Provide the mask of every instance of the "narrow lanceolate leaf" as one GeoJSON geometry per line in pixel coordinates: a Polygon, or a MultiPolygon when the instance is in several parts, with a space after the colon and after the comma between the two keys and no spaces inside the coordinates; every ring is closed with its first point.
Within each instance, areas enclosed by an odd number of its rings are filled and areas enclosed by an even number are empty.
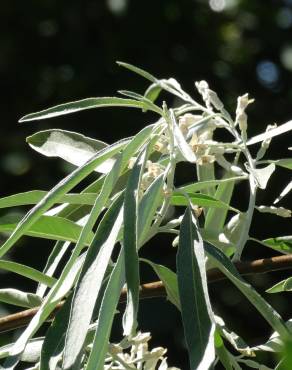
{"type": "MultiPolygon", "coordinates": [[[[70,243],[71,242],[67,242],[57,241],[47,260],[44,270],[43,270],[45,274],[49,276],[53,276],[58,266],[65,254],[69,247],[70,243]]],[[[47,288],[46,285],[39,283],[36,293],[38,296],[43,297],[44,296],[47,288]]]]}
{"type": "MultiPolygon", "coordinates": [[[[204,190],[210,187],[219,185],[223,184],[232,183],[236,181],[245,180],[248,178],[244,176],[238,176],[236,177],[229,177],[219,180],[202,181],[198,182],[191,183],[191,184],[180,187],[177,188],[178,191],[188,193],[193,193],[204,190]]],[[[224,201],[227,203],[229,202],[224,201]]]]}
{"type": "Polygon", "coordinates": [[[180,229],[179,247],[177,257],[177,274],[182,316],[184,331],[190,359],[190,368],[200,370],[209,369],[215,358],[214,339],[215,325],[213,321],[213,315],[209,299],[206,274],[205,258],[202,239],[198,232],[196,222],[190,208],[188,207],[183,218],[180,229]]]}
{"type": "Polygon", "coordinates": [[[143,197],[140,202],[139,206],[138,225],[138,232],[139,238],[138,243],[140,247],[148,233],[154,217],[158,207],[162,204],[163,200],[163,194],[164,174],[162,174],[156,178],[146,191],[143,197]]]}
{"type": "MultiPolygon", "coordinates": [[[[192,204],[204,207],[211,207],[223,209],[227,210],[231,210],[238,213],[240,211],[232,207],[220,200],[208,195],[204,194],[192,193],[188,193],[189,198],[192,204]]],[[[171,204],[177,206],[187,206],[189,201],[188,200],[184,195],[179,192],[173,192],[170,201],[171,204]]]]}
{"type": "MultiPolygon", "coordinates": [[[[23,122],[37,120],[45,119],[59,116],[85,110],[103,107],[128,107],[144,109],[150,109],[147,104],[143,102],[131,99],[126,99],[115,97],[104,97],[100,98],[89,98],[73,102],[63,104],[34,113],[29,114],[21,118],[18,122],[23,122]]],[[[161,114],[158,106],[157,108],[157,113],[161,114]]]]}
{"type": "Polygon", "coordinates": [[[255,136],[247,141],[247,145],[252,145],[263,141],[282,134],[291,130],[292,130],[292,121],[289,121],[273,129],[266,131],[266,132],[259,135],[255,136]]]}
{"type": "Polygon", "coordinates": [[[104,362],[107,351],[113,320],[119,300],[120,294],[125,281],[124,266],[125,266],[123,250],[120,255],[113,270],[104,294],[99,313],[95,335],[90,354],[85,370],[104,370],[104,362]]]}
{"type": "Polygon", "coordinates": [[[122,202],[124,198],[120,197],[109,209],[100,223],[93,241],[87,253],[86,257],[74,294],[72,305],[69,325],[67,330],[65,348],[64,350],[63,369],[70,370],[80,369],[80,363],[82,355],[82,351],[86,336],[92,316],[94,306],[100,290],[105,272],[107,267],[122,224],[123,218],[122,202]]]}
{"type": "MultiPolygon", "coordinates": [[[[54,129],[52,130],[40,131],[26,138],[26,140],[31,147],[38,152],[48,157],[59,157],[72,164],[77,166],[81,166],[100,150],[108,146],[107,144],[101,141],[93,139],[77,133],[63,130],[54,129]]],[[[115,159],[109,159],[96,168],[95,171],[103,173],[108,173],[111,169],[115,159]]]]}
{"type": "Polygon", "coordinates": [[[129,177],[125,192],[124,209],[124,232],[123,239],[125,258],[125,272],[127,287],[127,303],[125,312],[123,318],[123,323],[124,335],[130,335],[135,333],[137,322],[137,317],[139,302],[139,285],[140,279],[139,275],[138,240],[138,205],[140,184],[144,170],[148,154],[149,154],[146,147],[137,158],[129,177]]]}
{"type": "Polygon", "coordinates": [[[145,259],[139,259],[142,261],[147,263],[151,266],[158,276],[161,281],[162,281],[165,288],[166,289],[167,297],[171,303],[175,305],[179,310],[181,310],[179,298],[177,275],[173,271],[166,267],[162,265],[154,263],[152,261],[145,259]]]}
{"type": "MultiPolygon", "coordinates": [[[[38,337],[40,338],[36,338],[29,341],[22,355],[21,359],[22,361],[31,362],[37,362],[39,359],[42,346],[44,341],[44,337],[38,337]]],[[[0,359],[8,357],[11,349],[13,348],[14,343],[11,343],[0,348],[0,359]]]]}
{"type": "Polygon", "coordinates": [[[157,79],[149,73],[140,68],[130,64],[123,62],[117,61],[117,63],[118,65],[123,67],[127,69],[132,71],[137,74],[154,83],[157,82],[157,79]]]}
{"type": "Polygon", "coordinates": [[[178,149],[182,155],[185,160],[192,163],[195,163],[197,159],[196,155],[195,155],[190,146],[186,141],[176,122],[176,119],[174,114],[173,111],[170,111],[170,116],[172,124],[173,133],[174,137],[175,145],[178,149]]]}
{"type": "Polygon", "coordinates": [[[60,300],[66,295],[67,295],[75,281],[79,273],[84,260],[85,254],[84,254],[79,257],[75,258],[71,264],[68,262],[61,275],[47,295],[43,300],[36,314],[30,322],[28,326],[13,345],[10,351],[10,355],[6,360],[3,367],[7,370],[12,370],[16,367],[20,360],[28,342],[37,330],[45,321],[54,309],[60,300]]]}
{"type": "Polygon", "coordinates": [[[286,279],[281,281],[273,286],[267,290],[265,291],[268,293],[275,293],[287,291],[292,291],[292,277],[290,277],[286,279]]]}
{"type": "Polygon", "coordinates": [[[42,300],[40,297],[35,294],[31,293],[27,293],[19,290],[13,289],[7,288],[9,289],[0,289],[0,302],[6,303],[17,306],[24,307],[29,307],[27,308],[35,307],[40,305],[42,300]]]}
{"type": "MultiPolygon", "coordinates": [[[[215,232],[220,232],[222,229],[225,223],[228,211],[228,208],[220,209],[210,208],[208,211],[205,222],[205,229],[214,231],[215,232]]],[[[235,180],[231,181],[226,180],[230,180],[229,175],[230,174],[226,174],[226,178],[220,183],[216,190],[214,197],[222,202],[229,205],[231,200],[234,189],[235,184],[235,180]]]]}
{"type": "MultiPolygon", "coordinates": [[[[29,236],[42,238],[54,240],[59,240],[75,242],[77,241],[81,231],[82,227],[71,221],[60,217],[54,216],[42,216],[23,234],[29,236]]],[[[0,219],[0,232],[13,232],[17,227],[18,223],[2,223],[0,219]]],[[[87,244],[90,244],[93,236],[93,232],[88,236],[87,244]]]]}
{"type": "Polygon", "coordinates": [[[282,158],[284,159],[267,160],[263,162],[268,163],[273,163],[278,166],[291,170],[292,170],[292,158],[282,158]]]}
{"type": "Polygon", "coordinates": [[[25,265],[10,261],[2,260],[0,260],[0,270],[10,271],[11,272],[15,273],[32,280],[43,284],[49,287],[52,287],[56,281],[56,279],[45,274],[35,269],[25,265]]]}
{"type": "Polygon", "coordinates": [[[113,157],[116,154],[127,144],[128,140],[124,140],[114,144],[100,151],[88,162],[74,171],[59,183],[30,211],[29,211],[17,226],[9,238],[0,248],[0,258],[9,251],[12,246],[21,238],[39,218],[41,216],[53,206],[62,196],[68,192],[88,175],[100,164],[106,160],[113,157]]]}
{"type": "MultiPolygon", "coordinates": [[[[5,208],[19,206],[36,204],[42,200],[48,193],[47,191],[37,190],[33,190],[31,191],[14,194],[6,197],[0,198],[0,208],[5,208]]],[[[60,203],[76,204],[85,205],[93,205],[96,198],[96,193],[80,193],[76,194],[70,193],[65,195],[57,202],[60,203]]]]}
{"type": "Polygon", "coordinates": [[[281,200],[292,190],[292,181],[290,181],[285,187],[280,194],[279,197],[278,196],[274,202],[274,204],[278,203],[281,200]]]}
{"type": "Polygon", "coordinates": [[[225,254],[215,247],[210,245],[206,243],[205,248],[211,260],[215,267],[222,271],[230,280],[246,297],[257,309],[261,314],[267,321],[275,331],[279,333],[281,337],[286,338],[290,336],[289,331],[283,320],[276,310],[265,301],[253,288],[253,287],[244,280],[242,278],[239,274],[230,260],[230,259],[225,256],[225,254]]]}

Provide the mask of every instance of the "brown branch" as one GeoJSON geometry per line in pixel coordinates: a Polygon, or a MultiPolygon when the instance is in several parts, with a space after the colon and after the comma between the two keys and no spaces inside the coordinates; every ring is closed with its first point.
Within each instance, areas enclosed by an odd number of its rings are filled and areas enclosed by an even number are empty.
{"type": "MultiPolygon", "coordinates": [[[[248,275],[288,269],[292,268],[292,255],[282,255],[280,256],[256,260],[249,262],[239,262],[235,263],[235,266],[241,275],[248,275]]],[[[39,307],[36,307],[0,318],[0,333],[6,331],[15,329],[21,327],[26,326],[39,310],[39,307]]],[[[144,284],[140,286],[140,299],[145,299],[166,296],[166,292],[162,282],[160,281],[144,284]]],[[[210,283],[226,279],[226,277],[222,272],[217,269],[212,269],[207,272],[208,282],[210,283]]],[[[62,306],[64,302],[61,301],[50,316],[48,320],[52,320],[57,312],[62,306]]],[[[127,291],[123,288],[120,298],[120,303],[124,303],[126,300],[127,291]]]]}

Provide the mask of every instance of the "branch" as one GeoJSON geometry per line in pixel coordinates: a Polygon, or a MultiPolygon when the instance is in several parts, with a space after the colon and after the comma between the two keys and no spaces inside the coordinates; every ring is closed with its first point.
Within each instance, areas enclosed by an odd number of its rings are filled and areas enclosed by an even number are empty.
{"type": "MultiPolygon", "coordinates": [[[[288,269],[292,269],[292,254],[290,255],[284,255],[268,258],[255,260],[250,262],[239,262],[235,263],[235,266],[241,275],[248,275],[288,269]]],[[[0,318],[0,333],[3,332],[26,326],[38,311],[39,307],[26,310],[0,318]]],[[[166,292],[162,282],[160,280],[155,282],[148,283],[140,286],[140,299],[146,299],[166,296],[166,292]]],[[[226,279],[226,277],[222,272],[217,269],[212,269],[207,272],[208,282],[211,283],[226,279]]],[[[65,301],[61,301],[57,306],[48,319],[48,320],[52,320],[57,312],[63,305],[65,301]]],[[[126,302],[126,298],[127,292],[124,288],[121,293],[119,304],[126,302]]]]}

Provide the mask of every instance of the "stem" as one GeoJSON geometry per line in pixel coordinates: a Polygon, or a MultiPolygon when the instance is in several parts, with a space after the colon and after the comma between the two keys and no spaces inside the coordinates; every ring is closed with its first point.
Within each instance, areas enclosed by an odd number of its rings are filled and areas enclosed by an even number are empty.
{"type": "MultiPolygon", "coordinates": [[[[241,275],[248,275],[264,273],[288,269],[292,269],[292,254],[288,255],[283,255],[270,258],[260,259],[247,262],[236,262],[235,266],[241,275]]],[[[39,306],[32,309],[26,310],[0,318],[0,333],[21,327],[26,326],[39,310],[39,306]]],[[[140,299],[146,299],[166,296],[166,292],[163,283],[160,281],[156,281],[151,283],[140,285],[140,299]]],[[[208,283],[216,282],[227,279],[225,275],[217,269],[212,269],[207,271],[208,283]]],[[[127,292],[124,288],[121,293],[119,304],[120,303],[125,303],[126,301],[127,292]]],[[[55,315],[65,302],[61,301],[57,306],[55,311],[50,316],[49,320],[52,320],[55,315]]]]}

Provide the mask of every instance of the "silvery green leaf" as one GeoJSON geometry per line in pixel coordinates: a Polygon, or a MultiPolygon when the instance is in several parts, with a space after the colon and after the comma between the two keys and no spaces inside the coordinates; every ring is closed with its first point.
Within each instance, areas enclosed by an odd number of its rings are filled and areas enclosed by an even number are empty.
{"type": "Polygon", "coordinates": [[[186,161],[193,163],[195,163],[197,159],[196,155],[194,153],[184,137],[176,122],[175,116],[173,112],[174,111],[170,111],[170,116],[172,124],[175,145],[179,150],[182,155],[186,161]]]}
{"type": "Polygon", "coordinates": [[[247,145],[253,145],[253,144],[261,142],[268,139],[292,130],[292,121],[288,121],[288,122],[266,132],[259,135],[255,136],[247,141],[247,145]]]}
{"type": "Polygon", "coordinates": [[[269,180],[271,175],[272,175],[276,168],[274,163],[271,163],[271,164],[263,168],[257,169],[253,169],[249,168],[249,172],[251,172],[254,176],[256,180],[258,187],[262,189],[265,189],[267,184],[269,180]]]}
{"type": "Polygon", "coordinates": [[[138,247],[139,249],[138,240],[139,240],[138,227],[139,207],[138,209],[140,185],[145,166],[149,153],[149,144],[139,155],[136,160],[128,180],[125,192],[124,209],[124,217],[123,242],[125,257],[125,270],[127,289],[127,302],[126,309],[123,316],[123,325],[124,335],[133,335],[137,326],[137,318],[139,303],[139,291],[140,277],[139,268],[138,247]]]}
{"type": "Polygon", "coordinates": [[[66,336],[66,342],[64,352],[63,369],[79,369],[83,347],[89,325],[91,320],[94,307],[103,279],[107,267],[123,221],[122,197],[119,197],[108,210],[99,225],[94,238],[89,248],[78,280],[73,299],[69,325],[68,326],[66,336]]]}
{"type": "MultiPolygon", "coordinates": [[[[72,164],[79,167],[85,163],[100,150],[108,146],[107,144],[101,141],[89,138],[77,133],[63,130],[54,129],[52,130],[41,131],[26,138],[26,140],[31,147],[38,152],[48,157],[59,157],[72,164]]],[[[115,159],[109,159],[96,168],[95,171],[103,173],[108,173],[111,169],[115,159]]]]}
{"type": "MultiPolygon", "coordinates": [[[[103,97],[101,98],[89,98],[67,103],[62,104],[34,113],[29,114],[21,118],[18,122],[23,122],[37,120],[45,119],[59,116],[74,113],[80,111],[102,107],[128,107],[144,109],[151,109],[150,106],[143,102],[131,99],[126,99],[115,97],[103,97]]],[[[162,110],[155,106],[155,111],[160,114],[162,110]]]]}
{"type": "Polygon", "coordinates": [[[164,178],[164,173],[163,173],[157,177],[149,187],[146,191],[141,200],[139,205],[138,216],[138,234],[139,238],[138,242],[139,246],[143,242],[147,235],[151,226],[153,219],[158,207],[162,204],[164,198],[162,190],[163,190],[164,178]]]}
{"type": "Polygon", "coordinates": [[[205,256],[203,246],[203,241],[199,233],[198,228],[190,207],[187,207],[180,229],[179,247],[177,257],[177,273],[179,293],[184,331],[190,359],[191,368],[199,370],[208,369],[215,360],[214,336],[215,330],[215,326],[213,320],[213,314],[209,299],[207,284],[205,261],[205,256]]]}
{"type": "Polygon", "coordinates": [[[27,213],[14,230],[12,234],[0,248],[0,258],[12,248],[15,243],[19,240],[21,236],[25,234],[34,223],[47,211],[65,194],[78,184],[96,168],[101,163],[117,154],[121,149],[125,147],[129,140],[123,140],[103,149],[96,154],[91,160],[75,170],[64,179],[57,184],[34,208],[27,213]]]}
{"type": "Polygon", "coordinates": [[[8,288],[6,289],[0,289],[0,302],[8,303],[9,304],[18,306],[31,308],[34,307],[38,306],[41,304],[42,300],[38,295],[31,293],[27,293],[16,289],[8,288]]]}
{"type": "MultiPolygon", "coordinates": [[[[205,223],[205,229],[214,231],[215,232],[220,232],[224,226],[228,211],[228,209],[220,209],[210,208],[206,216],[205,223]]],[[[219,200],[229,205],[231,200],[235,184],[235,181],[228,181],[230,177],[230,173],[227,173],[222,181],[217,188],[214,197],[219,200]]]]}
{"type": "Polygon", "coordinates": [[[215,267],[221,270],[231,281],[246,297],[257,309],[270,325],[276,331],[285,339],[290,336],[290,332],[279,313],[259,294],[255,290],[252,286],[245,281],[239,274],[230,259],[225,256],[225,254],[215,247],[205,243],[205,249],[207,253],[215,267]]]}
{"type": "MultiPolygon", "coordinates": [[[[44,341],[44,337],[40,337],[40,338],[31,339],[27,344],[25,349],[21,357],[21,361],[32,362],[36,362],[39,360],[42,346],[44,341]]],[[[10,353],[10,351],[13,347],[14,343],[11,343],[0,348],[0,359],[8,357],[10,353]]]]}
{"type": "Polygon", "coordinates": [[[276,198],[276,199],[273,203],[275,204],[279,202],[281,200],[291,191],[292,187],[292,181],[290,181],[285,187],[280,194],[278,198],[276,198]]]}
{"type": "Polygon", "coordinates": [[[121,290],[125,282],[125,273],[124,269],[125,263],[123,250],[122,250],[110,276],[101,304],[97,321],[94,339],[92,344],[92,348],[86,365],[86,370],[104,370],[104,361],[108,348],[108,344],[111,332],[114,317],[119,300],[121,290]]]}

